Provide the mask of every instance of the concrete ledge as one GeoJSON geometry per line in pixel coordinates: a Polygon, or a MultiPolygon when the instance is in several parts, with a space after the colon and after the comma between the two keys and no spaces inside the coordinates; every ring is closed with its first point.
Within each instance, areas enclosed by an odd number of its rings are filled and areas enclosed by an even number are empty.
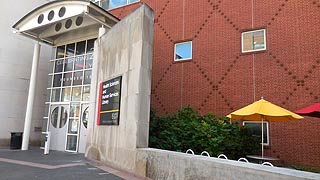
{"type": "Polygon", "coordinates": [[[189,180],[220,179],[263,180],[270,179],[293,180],[302,180],[300,179],[316,180],[320,180],[320,174],[301,171],[277,167],[271,167],[258,164],[248,163],[231,160],[227,160],[210,157],[201,156],[163,150],[148,148],[142,148],[138,150],[139,157],[145,160],[147,165],[146,172],[146,176],[153,179],[180,179],[189,180]]]}

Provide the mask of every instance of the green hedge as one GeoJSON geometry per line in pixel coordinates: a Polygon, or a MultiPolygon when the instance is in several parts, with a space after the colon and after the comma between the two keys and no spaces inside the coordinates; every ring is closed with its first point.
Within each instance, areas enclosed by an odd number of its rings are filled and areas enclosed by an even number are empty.
{"type": "Polygon", "coordinates": [[[246,127],[241,127],[234,121],[231,125],[228,118],[224,117],[220,118],[211,113],[203,115],[201,115],[196,112],[190,107],[184,107],[176,114],[165,116],[157,116],[152,110],[150,117],[150,125],[149,146],[155,148],[175,151],[184,152],[188,149],[192,149],[196,154],[200,154],[203,151],[207,151],[212,156],[217,156],[223,153],[230,159],[237,159],[241,157],[244,157],[249,154],[255,154],[259,148],[259,139],[250,135],[246,127]]]}

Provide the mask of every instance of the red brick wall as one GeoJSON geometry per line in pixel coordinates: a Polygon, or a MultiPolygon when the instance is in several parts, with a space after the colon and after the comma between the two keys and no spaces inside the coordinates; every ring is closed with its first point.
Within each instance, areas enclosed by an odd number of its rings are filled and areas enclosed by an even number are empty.
{"type": "MultiPolygon", "coordinates": [[[[320,0],[254,0],[253,6],[251,0],[203,0],[199,1],[183,0],[141,0],[151,6],[155,12],[152,93],[151,106],[160,114],[169,114],[177,111],[180,107],[190,105],[201,113],[213,112],[222,116],[263,97],[268,100],[292,111],[320,101],[320,0]],[[253,54],[241,54],[241,31],[260,28],[267,29],[267,51],[253,54]],[[193,58],[191,62],[177,63],[173,62],[175,42],[189,39],[193,40],[193,58]]],[[[270,123],[270,146],[266,148],[267,154],[280,157],[284,164],[298,164],[320,168],[320,118],[305,117],[302,121],[279,123],[270,123]]],[[[134,4],[110,11],[121,19],[135,9],[141,3],[134,4]]]]}

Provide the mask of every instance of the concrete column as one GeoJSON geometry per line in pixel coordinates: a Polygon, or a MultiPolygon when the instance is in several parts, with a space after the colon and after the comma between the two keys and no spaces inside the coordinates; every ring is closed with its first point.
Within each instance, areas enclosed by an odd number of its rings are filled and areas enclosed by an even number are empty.
{"type": "Polygon", "coordinates": [[[34,104],[34,100],[36,91],[36,82],[38,69],[40,50],[40,46],[39,42],[37,42],[34,47],[34,52],[33,57],[31,74],[29,87],[28,98],[27,103],[25,120],[23,136],[22,146],[21,150],[28,150],[29,140],[31,127],[32,117],[32,113],[34,104]]]}

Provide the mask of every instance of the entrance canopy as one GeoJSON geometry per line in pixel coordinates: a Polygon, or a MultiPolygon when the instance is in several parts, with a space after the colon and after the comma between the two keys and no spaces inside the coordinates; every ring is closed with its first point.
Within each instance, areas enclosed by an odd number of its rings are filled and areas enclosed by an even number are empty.
{"type": "Polygon", "coordinates": [[[65,1],[67,0],[59,0],[57,1],[53,1],[43,5],[35,9],[23,17],[13,26],[14,32],[19,33],[30,38],[47,43],[51,45],[56,45],[68,41],[68,40],[93,36],[97,37],[99,27],[103,26],[108,29],[109,29],[120,20],[114,16],[95,4],[89,1],[77,0],[65,1]]]}

